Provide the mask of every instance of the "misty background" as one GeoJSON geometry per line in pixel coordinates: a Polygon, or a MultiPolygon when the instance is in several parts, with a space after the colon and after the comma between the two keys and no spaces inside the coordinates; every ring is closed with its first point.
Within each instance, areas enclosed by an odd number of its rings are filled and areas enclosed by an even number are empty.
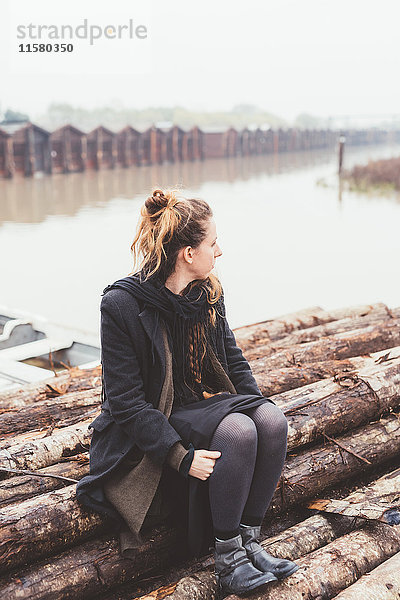
{"type": "Polygon", "coordinates": [[[398,28],[400,5],[394,0],[383,0],[379,3],[359,0],[330,2],[323,0],[270,0],[264,3],[255,0],[234,4],[225,0],[217,2],[205,0],[199,5],[178,0],[114,1],[111,6],[88,0],[84,3],[72,0],[64,5],[46,0],[10,2],[2,3],[0,67],[3,73],[0,100],[0,111],[10,109],[28,114],[31,119],[46,127],[53,128],[69,121],[87,130],[101,123],[117,129],[126,124],[140,126],[163,119],[188,127],[194,124],[246,126],[250,123],[307,127],[398,126],[400,117],[399,51],[398,28]],[[146,25],[148,32],[147,40],[98,40],[93,47],[83,40],[76,44],[73,56],[24,56],[16,51],[15,25],[33,23],[79,25],[86,17],[91,24],[124,23],[129,19],[146,25]]]}
{"type": "MultiPolygon", "coordinates": [[[[400,61],[398,28],[400,8],[396,0],[369,1],[279,0],[236,2],[204,0],[200,5],[179,0],[114,1],[110,4],[72,0],[64,4],[41,0],[4,1],[0,23],[0,115],[23,116],[51,131],[68,122],[87,132],[101,124],[115,131],[129,124],[140,129],[163,121],[189,127],[255,126],[321,128],[381,127],[390,130],[400,128],[400,61]],[[81,39],[70,55],[18,53],[17,24],[81,24],[84,19],[101,25],[126,23],[129,18],[148,27],[147,40],[98,40],[93,46],[81,39]]],[[[100,294],[105,286],[132,269],[130,249],[142,203],[154,187],[179,187],[183,193],[207,199],[215,213],[222,254],[216,269],[225,287],[228,314],[233,327],[317,305],[327,309],[376,302],[399,305],[398,270],[400,204],[398,195],[362,194],[341,189],[337,176],[337,150],[321,151],[253,156],[158,165],[7,180],[0,180],[0,304],[33,312],[57,322],[98,332],[100,294]]],[[[375,147],[345,148],[345,168],[374,159],[400,156],[398,144],[388,144],[375,147]]]]}

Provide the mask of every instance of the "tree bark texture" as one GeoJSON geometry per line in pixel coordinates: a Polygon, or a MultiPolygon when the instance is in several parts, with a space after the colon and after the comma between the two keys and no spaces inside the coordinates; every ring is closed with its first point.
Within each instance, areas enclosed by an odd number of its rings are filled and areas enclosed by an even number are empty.
{"type": "Polygon", "coordinates": [[[376,312],[382,314],[383,311],[391,312],[384,303],[375,303],[377,304],[355,306],[331,311],[327,311],[319,307],[312,307],[265,321],[233,329],[238,345],[244,350],[248,350],[254,346],[270,342],[281,339],[293,332],[299,330],[304,330],[328,323],[349,318],[355,318],[370,315],[376,312]]]}
{"type": "Polygon", "coordinates": [[[68,419],[79,417],[82,413],[91,409],[97,410],[101,403],[101,392],[100,387],[92,389],[68,393],[61,396],[44,400],[38,401],[33,404],[29,404],[20,408],[13,408],[0,414],[0,436],[9,433],[18,433],[34,429],[42,428],[54,424],[60,424],[68,419]]]}
{"type": "MultiPolygon", "coordinates": [[[[271,344],[275,350],[300,344],[316,341],[322,338],[358,329],[364,329],[365,327],[376,326],[384,323],[389,322],[395,318],[392,312],[390,314],[387,310],[384,309],[373,312],[367,315],[353,318],[348,318],[309,328],[295,331],[282,338],[271,344]]],[[[400,316],[400,311],[395,310],[396,318],[400,316]]]]}
{"type": "MultiPolygon", "coordinates": [[[[361,430],[349,433],[338,438],[342,446],[331,443],[308,450],[304,450],[293,456],[289,456],[266,516],[276,514],[295,504],[303,503],[330,487],[370,469],[376,465],[397,456],[400,450],[400,421],[396,414],[368,425],[361,430]],[[366,458],[372,464],[367,464],[352,454],[345,451],[343,447],[366,458]]],[[[80,506],[75,498],[75,484],[28,500],[15,505],[3,507],[0,531],[0,571],[16,567],[33,556],[38,557],[47,555],[79,541],[95,530],[100,530],[104,524],[104,520],[96,513],[87,510],[80,506]]]]}
{"type": "MultiPolygon", "coordinates": [[[[289,422],[288,447],[289,452],[315,441],[325,435],[336,435],[356,428],[380,417],[382,413],[398,406],[400,401],[398,392],[400,380],[400,358],[361,370],[358,374],[338,381],[326,380],[272,397],[285,414],[289,422]]],[[[30,442],[24,442],[0,451],[0,467],[7,468],[37,470],[56,463],[64,457],[72,456],[89,445],[91,433],[87,428],[89,421],[58,430],[50,436],[30,442]]],[[[61,469],[57,474],[64,474],[61,469]]],[[[64,476],[69,476],[66,470],[64,476]]],[[[3,478],[9,475],[3,474],[3,478]]]]}
{"type": "Polygon", "coordinates": [[[400,319],[393,319],[375,326],[370,326],[337,334],[315,341],[284,348],[276,352],[269,346],[258,346],[245,352],[248,361],[260,360],[264,369],[268,370],[326,360],[343,360],[347,358],[364,355],[400,345],[400,319]]]}
{"type": "MultiPolygon", "coordinates": [[[[4,506],[10,504],[20,502],[27,499],[66,486],[65,482],[59,479],[29,475],[22,475],[18,476],[13,476],[0,482],[0,506],[4,506]]],[[[64,461],[38,470],[39,475],[49,473],[79,480],[89,472],[89,453],[83,453],[69,458],[64,461]]]]}
{"type": "MultiPolygon", "coordinates": [[[[91,431],[88,427],[92,420],[92,418],[72,426],[66,427],[56,431],[51,435],[45,437],[33,439],[32,441],[27,440],[0,450],[0,467],[9,468],[36,470],[58,462],[59,460],[88,450],[91,436],[91,431]]],[[[3,473],[2,478],[7,477],[3,473]]]]}
{"type": "MultiPolygon", "coordinates": [[[[300,566],[299,570],[291,576],[281,582],[272,582],[252,593],[252,600],[307,600],[329,600],[336,594],[356,581],[362,575],[373,569],[400,551],[400,526],[391,527],[377,522],[367,523],[366,527],[349,533],[327,545],[301,558],[297,561],[300,566]]],[[[233,595],[228,595],[225,600],[237,600],[239,596],[233,595]]],[[[361,595],[360,599],[365,600],[361,595]]]]}
{"type": "Polygon", "coordinates": [[[373,600],[398,600],[400,596],[400,552],[399,552],[368,573],[362,576],[359,580],[349,587],[338,594],[333,600],[360,600],[364,599],[373,600]]]}
{"type": "Polygon", "coordinates": [[[331,442],[309,449],[302,449],[293,456],[289,455],[278,485],[267,513],[279,511],[296,503],[303,503],[325,490],[371,469],[375,466],[389,460],[397,457],[400,449],[400,420],[397,414],[392,414],[360,429],[335,438],[337,443],[331,442]]]}
{"type": "MultiPolygon", "coordinates": [[[[77,600],[90,598],[126,582],[137,579],[169,565],[176,558],[180,539],[176,532],[160,527],[144,536],[145,542],[135,561],[119,558],[118,540],[110,539],[106,534],[86,542],[37,565],[19,570],[17,574],[4,575],[0,580],[0,596],[4,598],[13,597],[23,600],[77,600]]],[[[303,555],[312,552],[360,526],[364,522],[344,517],[315,515],[262,542],[264,546],[272,555],[286,557],[294,560],[303,555]]],[[[212,560],[209,568],[199,570],[203,561],[196,561],[194,577],[189,573],[175,585],[175,595],[170,596],[175,600],[197,598],[212,599],[216,588],[212,560]],[[182,590],[187,594],[182,596],[182,590]]]]}
{"type": "Polygon", "coordinates": [[[73,367],[65,372],[63,371],[56,376],[42,381],[23,385],[21,388],[0,392],[0,410],[6,410],[16,408],[20,408],[26,405],[51,398],[55,398],[66,393],[88,390],[101,385],[101,365],[90,369],[81,369],[77,367],[73,367]]]}
{"type": "Polygon", "coordinates": [[[373,353],[360,357],[353,357],[342,360],[325,360],[271,370],[266,370],[261,359],[249,362],[258,385],[263,395],[267,397],[304,386],[321,380],[337,376],[340,377],[357,373],[358,370],[393,360],[400,357],[400,345],[392,348],[373,353]]]}
{"type": "Polygon", "coordinates": [[[311,502],[307,504],[307,508],[319,510],[325,512],[360,517],[371,520],[376,520],[391,524],[400,524],[400,468],[384,475],[370,484],[358,489],[349,495],[342,499],[315,499],[311,502]]]}

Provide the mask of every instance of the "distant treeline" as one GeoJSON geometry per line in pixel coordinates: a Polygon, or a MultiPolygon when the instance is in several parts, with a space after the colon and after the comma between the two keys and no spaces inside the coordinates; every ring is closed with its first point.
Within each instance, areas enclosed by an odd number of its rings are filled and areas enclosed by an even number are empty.
{"type": "MultiPolygon", "coordinates": [[[[183,128],[190,128],[196,125],[200,127],[232,127],[236,129],[242,129],[250,124],[256,126],[269,126],[275,128],[292,126],[307,129],[323,129],[331,127],[329,119],[319,118],[306,113],[301,114],[291,123],[281,117],[252,104],[239,104],[226,111],[193,111],[180,106],[170,107],[151,107],[144,109],[137,109],[127,108],[119,104],[89,109],[65,103],[52,103],[43,114],[35,116],[34,121],[43,128],[53,130],[67,124],[71,124],[85,131],[90,131],[101,123],[106,127],[116,131],[129,124],[139,129],[143,129],[160,122],[168,122],[173,123],[183,128]]],[[[16,111],[8,110],[4,116],[4,120],[27,120],[32,119],[32,115],[21,114],[16,111]]]]}
{"type": "Polygon", "coordinates": [[[151,107],[143,109],[128,108],[117,104],[89,109],[64,103],[52,103],[45,113],[35,118],[35,122],[47,129],[52,130],[67,124],[71,124],[85,131],[90,131],[101,123],[106,127],[116,131],[129,124],[139,129],[143,129],[160,122],[166,122],[173,123],[183,128],[190,128],[196,125],[200,127],[223,126],[231,126],[235,128],[242,128],[251,123],[258,125],[267,124],[273,127],[286,126],[285,120],[256,106],[244,104],[235,106],[232,110],[216,112],[192,111],[180,106],[170,107],[151,107]]]}

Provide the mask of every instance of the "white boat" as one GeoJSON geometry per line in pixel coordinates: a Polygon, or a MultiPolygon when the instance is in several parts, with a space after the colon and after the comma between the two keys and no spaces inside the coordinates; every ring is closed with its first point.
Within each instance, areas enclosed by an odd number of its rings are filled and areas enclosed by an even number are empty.
{"type": "Polygon", "coordinates": [[[83,369],[95,367],[100,364],[100,350],[99,337],[92,333],[67,327],[50,321],[40,316],[15,310],[0,304],[0,391],[19,387],[28,383],[37,382],[55,376],[55,372],[67,369],[66,365],[83,369]]]}

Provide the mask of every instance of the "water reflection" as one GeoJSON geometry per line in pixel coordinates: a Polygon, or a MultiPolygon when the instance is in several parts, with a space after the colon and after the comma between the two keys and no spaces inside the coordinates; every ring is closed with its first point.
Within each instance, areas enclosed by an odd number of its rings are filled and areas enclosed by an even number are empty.
{"type": "MultiPolygon", "coordinates": [[[[63,174],[33,178],[16,177],[11,180],[0,180],[0,224],[5,222],[24,223],[40,223],[49,216],[73,216],[84,207],[100,206],[115,198],[133,198],[147,194],[153,186],[170,186],[181,184],[186,188],[197,189],[207,182],[224,182],[249,181],[265,175],[271,176],[308,169],[320,164],[334,163],[336,159],[335,149],[329,150],[254,156],[146,166],[142,167],[118,168],[114,170],[88,171],[83,173],[63,174]]],[[[346,160],[353,156],[363,157],[367,152],[374,152],[380,155],[393,151],[385,147],[374,147],[373,149],[359,148],[346,148],[346,160]]]]}
{"type": "MultiPolygon", "coordinates": [[[[227,291],[227,305],[231,327],[235,327],[319,304],[326,309],[382,301],[393,307],[399,305],[398,280],[400,275],[397,258],[400,252],[398,230],[400,205],[390,197],[367,196],[350,192],[339,187],[336,150],[328,152],[310,152],[235,158],[104,171],[0,181],[0,304],[41,315],[57,323],[99,333],[99,304],[103,288],[117,278],[126,275],[132,268],[130,249],[142,201],[152,188],[182,184],[185,195],[199,195],[211,204],[218,226],[218,234],[223,253],[216,269],[227,291]]],[[[400,155],[400,146],[376,146],[370,147],[346,148],[344,168],[373,159],[400,155]]]]}

